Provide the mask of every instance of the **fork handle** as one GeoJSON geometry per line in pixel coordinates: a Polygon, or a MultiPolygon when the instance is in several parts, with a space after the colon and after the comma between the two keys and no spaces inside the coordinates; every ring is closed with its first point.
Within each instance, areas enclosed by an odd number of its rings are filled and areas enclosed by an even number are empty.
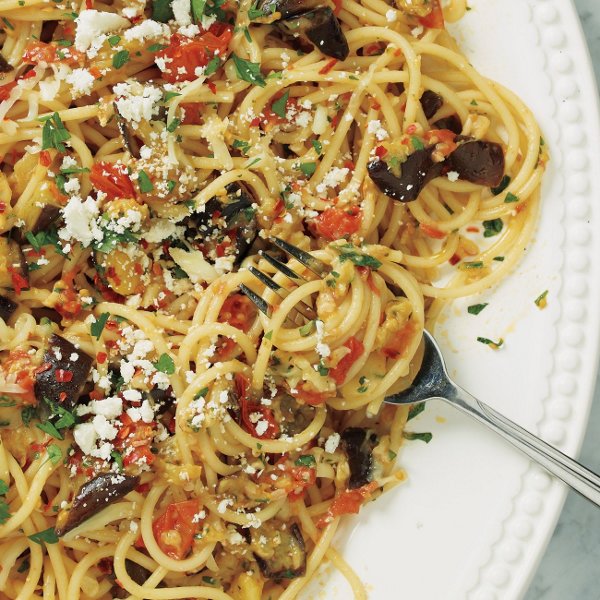
{"type": "Polygon", "coordinates": [[[448,393],[444,399],[482,423],[486,425],[523,452],[529,457],[590,501],[600,506],[600,476],[531,433],[476,398],[460,387],[455,386],[452,393],[448,393]]]}

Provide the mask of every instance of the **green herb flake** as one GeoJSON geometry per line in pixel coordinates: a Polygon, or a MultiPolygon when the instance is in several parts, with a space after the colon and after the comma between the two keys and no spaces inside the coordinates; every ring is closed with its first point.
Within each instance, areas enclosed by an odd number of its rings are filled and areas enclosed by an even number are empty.
{"type": "Polygon", "coordinates": [[[505,258],[504,256],[497,256],[492,259],[495,261],[500,262],[504,262],[505,258]]]}
{"type": "Polygon", "coordinates": [[[364,267],[368,267],[373,269],[377,269],[382,266],[381,261],[369,255],[360,253],[353,249],[351,243],[340,247],[335,248],[340,252],[340,262],[345,262],[349,260],[357,266],[364,267]]]}
{"type": "Polygon", "coordinates": [[[239,57],[234,53],[232,57],[237,74],[240,79],[261,87],[266,87],[266,82],[260,70],[260,64],[245,60],[239,57]]]}
{"type": "Polygon", "coordinates": [[[90,329],[91,335],[97,339],[95,340],[99,340],[103,330],[109,317],[109,313],[105,312],[100,315],[96,320],[96,321],[91,324],[90,329]]]}
{"type": "Polygon", "coordinates": [[[487,338],[483,337],[477,337],[477,341],[480,343],[487,345],[494,350],[496,350],[502,347],[504,343],[504,342],[503,338],[501,338],[496,342],[487,338]]]}
{"type": "Polygon", "coordinates": [[[47,447],[47,451],[50,462],[54,465],[58,464],[62,459],[62,452],[59,446],[55,444],[51,444],[47,447]]]}
{"type": "Polygon", "coordinates": [[[497,235],[502,231],[503,227],[503,221],[499,218],[495,218],[497,219],[483,221],[484,232],[483,235],[486,238],[493,237],[497,235]]]}
{"type": "Polygon", "coordinates": [[[130,59],[130,54],[128,50],[121,50],[113,55],[112,64],[115,69],[119,69],[125,65],[130,59]]]}
{"type": "Polygon", "coordinates": [[[194,23],[201,23],[202,17],[206,4],[206,0],[191,0],[191,10],[192,18],[194,23]]]}
{"type": "Polygon", "coordinates": [[[25,406],[21,411],[21,419],[25,427],[29,427],[32,419],[37,417],[37,412],[36,407],[32,406],[25,406]]]}
{"type": "Polygon", "coordinates": [[[0,479],[0,495],[2,495],[2,496],[7,494],[9,490],[9,486],[7,483],[0,479]]]}
{"type": "Polygon", "coordinates": [[[505,198],[504,203],[515,203],[519,201],[519,197],[515,195],[510,192],[508,192],[505,198]]]}
{"type": "Polygon", "coordinates": [[[312,140],[311,143],[313,147],[319,156],[322,154],[322,145],[320,141],[318,140],[312,140]]]}
{"type": "Polygon", "coordinates": [[[54,424],[48,421],[44,422],[35,424],[37,428],[46,433],[52,437],[59,440],[63,440],[64,439],[62,435],[58,430],[54,424]]]}
{"type": "Polygon", "coordinates": [[[173,98],[182,95],[179,93],[170,91],[166,91],[163,98],[163,102],[166,103],[173,98]]]}
{"type": "Polygon", "coordinates": [[[322,359],[317,366],[316,369],[319,374],[319,375],[324,377],[328,375],[329,373],[329,368],[325,366],[325,365],[322,359]]]}
{"type": "Polygon", "coordinates": [[[316,465],[316,460],[314,456],[310,454],[306,454],[308,455],[302,455],[295,461],[295,465],[297,466],[312,467],[316,465]]]}
{"type": "Polygon", "coordinates": [[[247,155],[248,152],[250,148],[250,143],[243,140],[235,139],[232,144],[233,148],[239,149],[242,153],[247,155]]]}
{"type": "Polygon", "coordinates": [[[38,544],[42,545],[42,543],[51,544],[58,543],[59,539],[53,526],[47,529],[29,536],[28,537],[29,539],[38,544]]]}
{"type": "Polygon", "coordinates": [[[422,403],[416,404],[411,405],[409,411],[407,419],[407,421],[409,421],[415,418],[422,413],[425,409],[425,404],[423,401],[422,403]]]}
{"type": "Polygon", "coordinates": [[[406,431],[402,434],[405,439],[410,440],[419,440],[428,443],[432,440],[432,433],[428,432],[423,433],[411,432],[406,431]]]}
{"type": "Polygon", "coordinates": [[[305,163],[301,163],[299,169],[300,167],[301,172],[307,177],[311,177],[314,173],[316,170],[316,163],[314,162],[307,162],[305,163]]]}
{"type": "Polygon", "coordinates": [[[484,263],[481,261],[474,261],[470,262],[464,262],[461,264],[459,268],[463,270],[478,269],[480,269],[484,267],[484,263]]]}
{"type": "Polygon", "coordinates": [[[63,143],[71,138],[71,135],[64,125],[58,113],[54,112],[53,114],[44,118],[44,124],[42,130],[42,150],[53,148],[57,149],[60,153],[66,153],[66,148],[63,143]]]}
{"type": "Polygon", "coordinates": [[[30,568],[30,563],[28,559],[26,557],[21,563],[17,569],[18,574],[19,573],[23,573],[29,570],[30,568]]]}
{"type": "Polygon", "coordinates": [[[481,303],[483,304],[478,304],[472,305],[467,308],[468,313],[472,315],[478,315],[490,304],[488,303],[481,303]]]}
{"type": "Polygon", "coordinates": [[[215,578],[208,576],[203,576],[202,579],[202,581],[208,585],[214,586],[217,585],[217,581],[215,578]]]}
{"type": "Polygon", "coordinates": [[[13,25],[6,17],[2,17],[2,20],[5,24],[10,30],[14,30],[15,29],[13,25]]]}
{"type": "Polygon", "coordinates": [[[299,332],[302,337],[306,337],[311,334],[313,330],[315,325],[315,321],[311,320],[304,325],[299,328],[299,332]]]}
{"type": "Polygon", "coordinates": [[[168,46],[163,44],[157,43],[150,45],[147,49],[148,51],[153,53],[161,51],[167,48],[168,46]]]}
{"type": "Polygon", "coordinates": [[[286,108],[287,102],[289,98],[289,90],[286,90],[284,94],[280,98],[276,100],[272,103],[271,110],[277,115],[282,118],[286,118],[286,108]]]}
{"type": "Polygon", "coordinates": [[[115,47],[121,41],[121,37],[118,35],[113,35],[108,38],[108,42],[111,47],[115,47]]]}
{"type": "Polygon", "coordinates": [[[177,118],[174,118],[167,126],[167,131],[171,133],[172,133],[178,128],[181,123],[181,119],[177,118]]]}
{"type": "Polygon", "coordinates": [[[415,150],[423,150],[425,147],[421,139],[416,136],[411,136],[411,142],[415,150]]]}
{"type": "Polygon", "coordinates": [[[174,14],[171,7],[171,0],[152,0],[152,19],[163,23],[167,23],[174,18],[174,14]]]}
{"type": "Polygon", "coordinates": [[[221,64],[221,60],[218,56],[214,56],[209,62],[206,67],[204,71],[204,76],[208,77],[216,72],[219,68],[221,64]]]}
{"type": "Polygon", "coordinates": [[[264,336],[266,339],[271,340],[272,338],[273,332],[272,330],[267,332],[266,332],[264,336]]]}
{"type": "Polygon", "coordinates": [[[175,373],[175,365],[172,357],[166,353],[161,354],[161,355],[156,363],[153,363],[154,367],[159,371],[164,373],[170,375],[175,373]]]}
{"type": "Polygon", "coordinates": [[[153,184],[149,177],[143,169],[138,175],[138,184],[139,188],[142,193],[147,193],[151,192],[154,188],[153,184]]]}
{"type": "Polygon", "coordinates": [[[123,460],[121,453],[115,450],[114,450],[112,451],[111,451],[110,455],[113,459],[119,470],[119,471],[123,471],[124,467],[123,460]]]}

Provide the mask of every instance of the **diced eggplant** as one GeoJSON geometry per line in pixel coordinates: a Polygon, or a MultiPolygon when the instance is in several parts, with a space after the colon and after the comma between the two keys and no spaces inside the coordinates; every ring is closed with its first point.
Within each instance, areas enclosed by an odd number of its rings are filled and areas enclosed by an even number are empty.
{"type": "Polygon", "coordinates": [[[306,11],[310,9],[315,8],[319,5],[320,0],[265,0],[257,2],[257,8],[261,10],[265,16],[273,15],[278,13],[281,20],[289,17],[306,11]]]}
{"type": "Polygon", "coordinates": [[[136,140],[132,132],[126,119],[120,114],[116,103],[113,103],[117,126],[121,135],[125,147],[134,158],[139,159],[141,158],[139,145],[136,140]]]}
{"type": "Polygon", "coordinates": [[[56,533],[59,537],[64,535],[111,504],[117,501],[125,496],[139,485],[139,476],[134,476],[111,473],[106,473],[97,476],[86,483],[81,487],[73,501],[71,507],[61,511],[57,518],[56,533]]]}
{"type": "Polygon", "coordinates": [[[51,308],[41,306],[43,307],[35,307],[31,308],[31,314],[33,315],[37,322],[40,322],[44,318],[61,325],[62,320],[62,316],[55,310],[51,308]]]}
{"type": "Polygon", "coordinates": [[[14,67],[8,63],[2,54],[0,52],[0,72],[2,73],[6,73],[11,71],[15,68],[14,67]]]}
{"type": "Polygon", "coordinates": [[[29,286],[28,266],[20,246],[15,240],[4,237],[0,237],[0,287],[14,290],[17,285],[20,289],[25,289],[29,286]]]}
{"type": "Polygon", "coordinates": [[[203,212],[193,213],[181,222],[186,227],[185,238],[193,246],[202,251],[207,261],[214,263],[217,257],[224,257],[234,256],[234,264],[238,265],[243,260],[258,234],[258,226],[253,207],[254,199],[247,187],[241,183],[230,183],[225,189],[227,193],[224,200],[219,197],[213,197],[206,204],[203,212]]]}
{"type": "Polygon", "coordinates": [[[19,305],[12,300],[0,294],[0,318],[7,322],[8,320],[16,310],[19,305]]]}
{"type": "Polygon", "coordinates": [[[306,569],[306,554],[305,543],[301,532],[297,524],[293,523],[286,528],[284,524],[273,520],[269,520],[258,528],[252,528],[250,532],[251,536],[251,547],[262,574],[267,578],[273,580],[291,579],[304,576],[306,569]]]}
{"type": "Polygon", "coordinates": [[[348,428],[342,433],[341,438],[343,443],[343,447],[347,455],[350,472],[350,476],[348,486],[351,489],[355,489],[367,484],[372,480],[373,466],[373,451],[378,442],[378,437],[373,431],[362,428],[348,428]]]}
{"type": "Polygon", "coordinates": [[[37,373],[34,391],[37,400],[41,404],[45,398],[51,402],[58,403],[67,410],[72,410],[80,396],[91,370],[93,359],[61,336],[53,334],[50,338],[48,347],[44,355],[43,363],[46,368],[37,373]]]}
{"type": "Polygon", "coordinates": [[[443,168],[442,163],[434,163],[432,159],[433,146],[425,149],[417,150],[408,156],[405,162],[400,165],[401,172],[399,177],[392,172],[384,161],[380,160],[371,161],[368,166],[369,175],[379,190],[391,198],[404,202],[408,202],[416,200],[426,184],[440,174],[443,168]]]}
{"type": "MultiPolygon", "coordinates": [[[[141,586],[145,583],[152,573],[147,569],[134,561],[125,558],[125,566],[127,573],[135,583],[141,586]]],[[[131,595],[126,590],[118,585],[112,587],[111,593],[113,598],[122,599],[127,598],[131,595]]],[[[157,587],[162,587],[165,585],[161,582],[157,587]]]]}
{"type": "Polygon", "coordinates": [[[497,143],[479,140],[472,140],[461,144],[445,161],[449,170],[458,172],[460,179],[488,187],[495,187],[499,185],[504,175],[505,169],[505,159],[502,147],[497,143]]]}
{"type": "Polygon", "coordinates": [[[59,22],[55,20],[44,20],[39,38],[41,42],[50,43],[53,39],[54,34],[58,26],[59,22]]]}
{"type": "Polygon", "coordinates": [[[284,34],[292,37],[301,43],[310,42],[324,54],[340,60],[345,60],[349,53],[349,47],[339,22],[330,7],[320,7],[315,9],[280,20],[276,24],[278,29],[284,34]]]}
{"type": "Polygon", "coordinates": [[[440,119],[434,123],[434,127],[441,130],[446,129],[451,131],[457,135],[460,135],[462,131],[462,123],[458,115],[452,115],[445,118],[440,119]]]}
{"type": "Polygon", "coordinates": [[[422,95],[420,101],[425,116],[428,120],[432,118],[438,111],[442,107],[443,103],[443,98],[438,94],[430,90],[426,90],[422,95]]]}
{"type": "Polygon", "coordinates": [[[279,423],[283,433],[289,436],[294,436],[305,430],[313,420],[315,408],[306,403],[300,404],[295,398],[288,394],[283,393],[273,398],[272,404],[275,415],[275,419],[279,423]]]}
{"type": "Polygon", "coordinates": [[[40,211],[38,216],[32,228],[32,233],[35,234],[48,229],[60,216],[60,207],[49,204],[45,204],[40,211]]]}

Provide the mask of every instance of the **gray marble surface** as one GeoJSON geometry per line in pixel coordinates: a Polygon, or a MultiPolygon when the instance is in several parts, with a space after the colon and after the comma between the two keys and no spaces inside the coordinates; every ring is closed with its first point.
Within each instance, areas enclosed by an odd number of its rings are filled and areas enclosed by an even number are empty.
{"type": "MultiPolygon", "coordinates": [[[[523,600],[600,600],[600,510],[570,491],[556,529],[528,592],[523,600]]],[[[587,39],[595,69],[597,81],[600,81],[600,0],[575,0],[587,39]]],[[[588,428],[581,456],[581,462],[600,473],[600,376],[596,385],[596,391],[588,428]]]]}

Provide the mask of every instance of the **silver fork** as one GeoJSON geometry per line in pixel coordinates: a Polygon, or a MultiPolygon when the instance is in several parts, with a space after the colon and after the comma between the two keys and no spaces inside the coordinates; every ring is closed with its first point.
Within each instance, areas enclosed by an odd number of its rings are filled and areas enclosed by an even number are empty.
{"type": "MultiPolygon", "coordinates": [[[[481,401],[459,386],[450,378],[440,349],[432,335],[425,329],[423,337],[424,353],[421,367],[411,386],[402,392],[385,398],[386,403],[398,405],[409,405],[422,403],[433,398],[445,401],[487,426],[563,482],[592,502],[600,507],[600,476],[512,421],[481,401]]],[[[330,272],[330,267],[318,259],[296,247],[278,238],[273,238],[272,243],[291,256],[318,276],[323,277],[330,272]]],[[[296,283],[305,279],[279,261],[263,252],[263,257],[279,271],[296,283]]],[[[242,292],[265,314],[270,317],[272,309],[267,302],[247,287],[242,285],[242,292]]],[[[250,271],[264,284],[283,297],[282,287],[269,277],[251,266],[250,271]]],[[[310,319],[304,311],[308,308],[315,314],[311,307],[304,305],[297,310],[310,319]]]]}

